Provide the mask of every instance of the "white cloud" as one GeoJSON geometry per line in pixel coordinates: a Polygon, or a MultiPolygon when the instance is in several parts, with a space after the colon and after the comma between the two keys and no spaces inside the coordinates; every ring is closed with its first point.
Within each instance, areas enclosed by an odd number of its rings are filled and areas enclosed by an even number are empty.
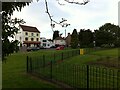
{"type": "MultiPolygon", "coordinates": [[[[62,3],[64,3],[67,5],[62,6],[58,4],[56,0],[50,1],[52,0],[48,0],[49,9],[51,14],[52,14],[54,19],[60,22],[61,18],[65,18],[69,21],[66,21],[71,24],[67,29],[66,27],[67,33],[69,32],[73,33],[72,32],[74,28],[78,29],[78,31],[82,28],[96,29],[100,27],[102,25],[109,22],[110,23],[118,24],[118,1],[120,0],[90,0],[90,2],[84,6],[71,4],[63,2],[63,0],[59,1],[62,3]]],[[[41,0],[38,2],[31,3],[31,5],[26,7],[22,9],[22,11],[18,13],[19,12],[14,12],[14,13],[13,17],[17,17],[25,20],[26,21],[26,25],[36,26],[41,32],[41,36],[44,37],[48,38],[52,38],[52,35],[53,33],[50,26],[50,21],[48,16],[45,12],[45,6],[44,1],[41,0]]],[[[60,33],[64,33],[65,32],[65,28],[62,28],[58,25],[55,26],[57,27],[53,30],[60,30],[60,33]]],[[[64,37],[64,34],[63,35],[64,37]]]]}

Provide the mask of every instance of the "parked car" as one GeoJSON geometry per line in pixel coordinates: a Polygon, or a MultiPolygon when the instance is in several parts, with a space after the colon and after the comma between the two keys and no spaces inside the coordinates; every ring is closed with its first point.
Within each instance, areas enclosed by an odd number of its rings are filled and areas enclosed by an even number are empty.
{"type": "Polygon", "coordinates": [[[40,49],[39,47],[27,47],[27,51],[36,51],[40,49]]]}
{"type": "Polygon", "coordinates": [[[58,50],[63,50],[64,48],[64,46],[59,46],[55,49],[58,50]]]}
{"type": "Polygon", "coordinates": [[[56,48],[56,46],[52,46],[49,48],[56,48]]]}
{"type": "Polygon", "coordinates": [[[47,49],[45,47],[41,46],[40,45],[40,49],[47,49]]]}

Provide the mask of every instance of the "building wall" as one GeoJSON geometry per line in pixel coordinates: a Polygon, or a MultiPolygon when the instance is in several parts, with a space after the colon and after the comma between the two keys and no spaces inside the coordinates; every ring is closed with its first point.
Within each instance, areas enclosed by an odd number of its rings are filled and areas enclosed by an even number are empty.
{"type": "Polygon", "coordinates": [[[37,41],[37,37],[39,42],[40,40],[40,33],[34,32],[23,31],[25,32],[23,32],[24,36],[24,42],[26,37],[27,39],[28,37],[28,41],[32,41],[31,38],[33,38],[33,41],[37,41]],[[28,33],[28,35],[25,34],[28,33]],[[33,35],[31,34],[33,33],[33,35]],[[38,33],[38,37],[37,35],[38,33]]]}
{"type": "Polygon", "coordinates": [[[46,38],[42,37],[41,37],[40,41],[41,39],[41,46],[45,48],[50,48],[51,46],[55,46],[55,44],[54,43],[47,40],[46,38]],[[44,42],[45,41],[47,42],[44,42]]]}
{"type": "MultiPolygon", "coordinates": [[[[24,38],[24,36],[23,31],[21,27],[19,27],[19,31],[18,32],[15,36],[15,40],[17,40],[22,44],[23,44],[24,38]]],[[[20,46],[20,45],[19,44],[19,46],[20,46]]]]}
{"type": "MultiPolygon", "coordinates": [[[[26,42],[25,38],[28,38],[28,41],[31,41],[31,38],[33,38],[33,41],[37,41],[37,37],[39,42],[40,40],[40,33],[38,32],[32,32],[24,31],[23,31],[21,27],[19,27],[19,31],[18,32],[15,36],[15,40],[18,40],[22,45],[23,46],[24,46],[23,43],[25,40],[26,42]],[[29,34],[27,35],[26,36],[26,32],[29,34]],[[37,35],[38,33],[38,37],[37,35]],[[32,34],[33,33],[33,36],[32,34]]],[[[31,46],[33,46],[32,44],[31,46]]],[[[20,46],[20,45],[19,44],[19,46],[20,46]]]]}
{"type": "Polygon", "coordinates": [[[54,43],[58,45],[66,45],[66,44],[65,40],[54,40],[54,43]]]}
{"type": "Polygon", "coordinates": [[[66,45],[69,46],[70,46],[71,42],[71,36],[68,32],[68,36],[66,38],[66,45]]]}

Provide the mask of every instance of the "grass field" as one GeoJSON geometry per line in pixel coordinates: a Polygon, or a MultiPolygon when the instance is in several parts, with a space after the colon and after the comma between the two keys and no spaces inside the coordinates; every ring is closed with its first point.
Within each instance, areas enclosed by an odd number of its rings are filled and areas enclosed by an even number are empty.
{"type": "MultiPolygon", "coordinates": [[[[52,88],[59,87],[55,85],[44,81],[43,80],[39,80],[32,78],[26,74],[26,57],[29,56],[40,57],[44,55],[48,55],[54,53],[60,53],[63,51],[50,50],[42,50],[38,51],[30,52],[21,53],[21,52],[13,54],[7,57],[6,64],[5,61],[3,62],[2,67],[2,87],[5,88],[52,88]]],[[[66,51],[66,50],[64,51],[65,53],[66,51]]],[[[46,57],[49,58],[51,57],[46,57]]],[[[67,51],[69,51],[68,49],[67,51]]]]}
{"type": "MultiPolygon", "coordinates": [[[[33,56],[40,57],[44,55],[45,53],[45,55],[57,53],[61,53],[61,51],[52,50],[50,51],[40,51],[24,53],[17,53],[12,55],[7,58],[7,63],[3,62],[3,67],[2,65],[3,71],[3,78],[2,82],[3,84],[3,88],[12,88],[10,87],[15,88],[52,88],[59,87],[55,85],[42,80],[39,80],[26,74],[26,56],[33,56]]],[[[116,57],[118,55],[117,51],[118,53],[117,49],[111,49],[111,50],[91,52],[88,54],[84,55],[80,55],[67,59],[60,64],[61,65],[68,64],[69,66],[74,64],[79,65],[86,64],[88,62],[95,61],[102,56],[109,56],[116,57]]],[[[59,78],[60,80],[60,77],[61,76],[57,75],[59,78]]],[[[65,50],[64,52],[68,51],[69,50],[65,50]]]]}
{"type": "Polygon", "coordinates": [[[50,83],[46,82],[42,80],[38,80],[31,77],[26,74],[26,57],[27,55],[34,56],[42,55],[43,54],[47,52],[45,51],[39,51],[35,52],[21,53],[17,53],[12,55],[7,58],[6,62],[7,63],[3,62],[2,67],[2,76],[3,74],[2,81],[2,87],[5,88],[50,88],[57,87],[57,86],[50,83]]]}

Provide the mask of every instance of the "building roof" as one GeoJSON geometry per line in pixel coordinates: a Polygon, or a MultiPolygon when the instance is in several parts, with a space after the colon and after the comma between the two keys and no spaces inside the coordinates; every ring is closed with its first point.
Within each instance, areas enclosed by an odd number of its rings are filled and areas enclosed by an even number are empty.
{"type": "Polygon", "coordinates": [[[32,32],[36,32],[40,33],[40,31],[35,27],[23,25],[20,25],[20,26],[23,30],[24,31],[32,32]]]}
{"type": "Polygon", "coordinates": [[[53,40],[65,40],[61,37],[58,37],[53,40]]]}

